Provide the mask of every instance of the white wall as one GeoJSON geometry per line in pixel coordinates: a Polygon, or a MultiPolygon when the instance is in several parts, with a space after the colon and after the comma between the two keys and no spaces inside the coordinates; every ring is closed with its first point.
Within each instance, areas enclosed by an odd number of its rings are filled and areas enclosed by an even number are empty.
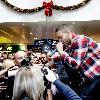
{"type": "MultiPolygon", "coordinates": [[[[96,20],[100,20],[100,0],[91,0],[87,5],[75,11],[71,11],[67,12],[68,11],[62,12],[64,11],[53,10],[53,16],[47,19],[50,21],[83,21],[96,20]]],[[[46,16],[44,14],[44,10],[42,10],[42,11],[31,14],[24,14],[16,12],[9,8],[0,0],[0,22],[31,22],[44,21],[46,20],[46,16]]],[[[23,8],[35,8],[37,5],[37,7],[42,6],[42,3],[44,0],[8,0],[9,2],[18,7],[23,8]]],[[[72,5],[76,3],[76,4],[80,2],[81,1],[83,0],[51,0],[55,3],[54,4],[66,6],[68,5],[72,5]]],[[[45,0],[47,1],[48,1],[50,0],[45,0]]]]}

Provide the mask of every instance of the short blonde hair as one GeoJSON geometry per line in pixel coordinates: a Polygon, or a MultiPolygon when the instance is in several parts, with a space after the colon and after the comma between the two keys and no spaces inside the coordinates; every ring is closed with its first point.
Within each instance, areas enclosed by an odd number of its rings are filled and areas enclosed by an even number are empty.
{"type": "Polygon", "coordinates": [[[70,25],[66,25],[64,24],[60,26],[56,29],[55,33],[56,31],[56,33],[60,31],[62,33],[70,33],[71,32],[72,34],[73,30],[72,32],[73,28],[72,30],[73,27],[70,25]]]}
{"type": "Polygon", "coordinates": [[[22,55],[26,55],[27,54],[23,51],[19,51],[14,54],[14,59],[15,59],[20,56],[22,55]]]}
{"type": "Polygon", "coordinates": [[[43,100],[43,95],[45,88],[44,86],[43,75],[41,71],[42,70],[38,68],[33,66],[32,67],[30,66],[26,67],[22,67],[19,71],[15,77],[13,92],[13,95],[12,100],[21,100],[23,96],[24,95],[30,99],[31,100],[43,100]]]}

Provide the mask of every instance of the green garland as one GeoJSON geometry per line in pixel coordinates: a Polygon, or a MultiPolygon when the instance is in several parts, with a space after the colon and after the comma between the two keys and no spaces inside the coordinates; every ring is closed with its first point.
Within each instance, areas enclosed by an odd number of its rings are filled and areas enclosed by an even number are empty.
{"type": "MultiPolygon", "coordinates": [[[[0,0],[3,2],[10,8],[18,12],[25,13],[33,13],[38,12],[44,9],[43,5],[42,7],[38,7],[31,9],[22,9],[11,4],[6,0],[0,0]]],[[[79,9],[81,7],[85,5],[90,1],[92,0],[85,0],[80,3],[72,6],[63,7],[65,6],[63,6],[53,5],[53,9],[58,10],[67,11],[79,9]]]]}
{"type": "Polygon", "coordinates": [[[41,11],[41,10],[45,8],[41,7],[37,7],[32,9],[22,9],[11,4],[6,0],[0,0],[2,1],[10,8],[18,12],[25,13],[32,13],[41,11]]]}
{"type": "Polygon", "coordinates": [[[85,0],[80,3],[72,6],[63,7],[63,6],[54,5],[53,8],[53,9],[66,11],[79,9],[81,7],[85,5],[90,1],[92,0],[85,0]]]}

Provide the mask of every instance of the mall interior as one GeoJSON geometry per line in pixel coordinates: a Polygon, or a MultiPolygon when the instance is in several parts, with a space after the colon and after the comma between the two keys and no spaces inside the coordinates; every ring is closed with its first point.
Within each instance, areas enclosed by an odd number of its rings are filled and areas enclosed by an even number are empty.
{"type": "Polygon", "coordinates": [[[100,6],[100,0],[0,0],[0,59],[0,100],[100,100],[100,10],[99,12],[100,6]]]}
{"type": "MultiPolygon", "coordinates": [[[[45,40],[51,39],[52,41],[55,40],[56,42],[57,38],[57,37],[55,33],[56,28],[60,27],[59,26],[64,24],[69,25],[73,28],[74,32],[74,33],[78,34],[82,34],[90,37],[96,42],[99,44],[100,42],[100,38],[99,40],[100,34],[100,21],[62,21],[58,22],[60,21],[46,22],[42,21],[40,22],[10,22],[0,23],[0,51],[2,52],[16,52],[16,50],[14,51],[13,48],[14,50],[13,46],[19,50],[33,50],[33,51],[37,49],[34,48],[38,48],[39,44],[38,45],[34,47],[35,44],[40,40],[40,41],[42,40],[47,41],[45,40]]],[[[44,44],[41,44],[41,48],[42,46],[44,44]]],[[[35,51],[37,52],[39,51],[35,51]]]]}
{"type": "MultiPolygon", "coordinates": [[[[19,68],[17,68],[19,63],[15,64],[16,60],[15,59],[19,57],[21,60],[21,66],[31,66],[29,65],[34,66],[40,68],[40,69],[48,63],[50,59],[48,59],[47,54],[49,52],[54,52],[56,48],[56,46],[59,42],[55,32],[58,27],[62,25],[70,25],[71,28],[75,34],[82,35],[89,37],[94,40],[94,42],[98,44],[99,48],[100,46],[100,21],[56,21],[50,22],[52,21],[44,22],[46,21],[41,21],[39,22],[8,22],[0,23],[0,61],[1,71],[5,69],[6,67],[10,69],[5,74],[7,78],[1,78],[0,81],[1,83],[4,82],[3,86],[7,86],[6,90],[3,90],[0,95],[0,98],[2,98],[2,100],[11,100],[13,93],[14,93],[13,89],[14,79],[15,76],[19,70],[19,68]],[[26,53],[27,55],[28,60],[24,57],[25,55],[26,53]],[[12,66],[14,65],[16,67],[11,69],[11,64],[12,66]]],[[[81,78],[78,76],[78,72],[75,71],[75,70],[68,68],[66,72],[70,76],[71,74],[70,82],[66,83],[79,95],[82,88],[83,89],[80,85],[82,82],[81,78]]],[[[59,78],[62,70],[58,67],[59,68],[58,70],[55,66],[51,65],[54,66],[49,69],[53,69],[57,70],[59,76],[59,78]]],[[[58,95],[58,97],[54,97],[54,100],[60,100],[58,95]]],[[[24,99],[27,100],[32,100],[30,99],[24,99]]],[[[17,100],[21,100],[23,99],[19,99],[17,100]]],[[[73,99],[71,100],[75,100],[77,99],[73,99]]],[[[96,100],[98,99],[94,99],[92,100],[96,100]]],[[[81,98],[84,100],[86,99],[81,98]]],[[[98,65],[99,69],[100,69],[100,68],[98,65]]],[[[63,76],[64,72],[62,75],[63,76]]],[[[62,99],[65,100],[67,99],[62,99]]],[[[88,99],[91,100],[93,99],[88,99]]]]}

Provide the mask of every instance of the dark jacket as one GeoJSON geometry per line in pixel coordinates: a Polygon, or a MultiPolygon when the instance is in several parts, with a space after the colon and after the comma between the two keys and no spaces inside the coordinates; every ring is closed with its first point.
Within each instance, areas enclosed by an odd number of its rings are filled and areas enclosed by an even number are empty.
{"type": "Polygon", "coordinates": [[[67,100],[83,100],[73,91],[75,90],[72,90],[69,86],[62,83],[62,82],[57,79],[58,80],[55,80],[53,84],[55,85],[58,90],[66,99],[67,100]]]}

